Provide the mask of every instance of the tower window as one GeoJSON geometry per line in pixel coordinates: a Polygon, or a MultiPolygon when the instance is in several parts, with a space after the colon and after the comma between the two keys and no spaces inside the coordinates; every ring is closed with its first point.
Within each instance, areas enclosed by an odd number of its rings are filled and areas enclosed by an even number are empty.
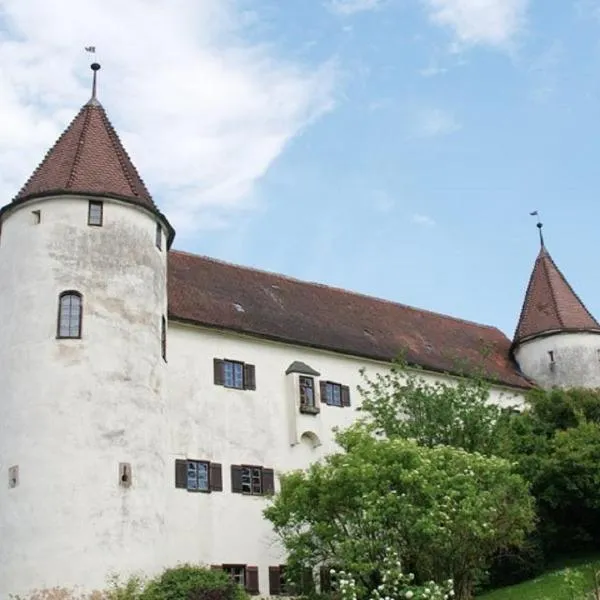
{"type": "Polygon", "coordinates": [[[155,239],[156,247],[160,250],[162,250],[162,230],[161,226],[158,222],[156,225],[155,239]]]}
{"type": "Polygon", "coordinates": [[[88,208],[88,225],[93,226],[102,226],[103,222],[103,202],[99,201],[89,201],[88,208]]]}
{"type": "Polygon", "coordinates": [[[81,338],[82,311],[82,297],[80,293],[75,291],[65,291],[59,295],[59,308],[57,334],[57,338],[81,338]]]}
{"type": "Polygon", "coordinates": [[[34,210],[33,212],[32,210],[33,218],[33,223],[36,224],[40,224],[41,222],[41,211],[39,210],[34,210]]]}
{"type": "Polygon", "coordinates": [[[167,333],[166,320],[164,316],[162,316],[161,325],[161,352],[163,360],[166,361],[167,351],[167,333]]]}

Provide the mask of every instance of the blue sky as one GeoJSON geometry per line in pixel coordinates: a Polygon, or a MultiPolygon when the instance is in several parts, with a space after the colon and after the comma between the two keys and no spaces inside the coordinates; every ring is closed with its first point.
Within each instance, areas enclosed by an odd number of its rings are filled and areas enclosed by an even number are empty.
{"type": "MultiPolygon", "coordinates": [[[[82,44],[93,39],[103,64],[100,97],[155,197],[181,231],[174,247],[498,326],[512,337],[528,278],[539,246],[532,209],[541,212],[548,249],[588,307],[600,318],[600,284],[594,274],[596,230],[600,221],[600,168],[600,2],[589,0],[336,0],[261,0],[226,3],[184,22],[170,13],[187,2],[164,3],[162,20],[174,41],[157,49],[140,41],[125,44],[126,29],[109,34],[86,24],[40,42],[31,13],[24,13],[14,0],[0,0],[0,59],[12,61],[0,78],[14,93],[0,92],[0,103],[19,110],[23,123],[36,123],[26,136],[20,130],[0,148],[0,168],[15,175],[0,182],[0,190],[14,194],[40,155],[81,104],[89,78],[82,44]],[[32,89],[24,93],[22,67],[33,60],[25,42],[36,47],[32,89]],[[188,160],[169,158],[165,140],[175,132],[188,160]],[[166,113],[173,117],[172,131],[156,132],[166,113]],[[42,66],[52,48],[52,78],[42,66]],[[62,63],[68,82],[56,91],[62,63]],[[128,95],[122,86],[132,78],[138,87],[128,95]],[[181,104],[191,92],[199,94],[198,101],[181,104]],[[149,98],[142,112],[139,97],[149,98]],[[171,60],[183,66],[174,73],[171,60]],[[23,161],[23,148],[32,156],[23,161]]],[[[111,24],[110,9],[90,1],[104,21],[111,24]]],[[[134,1],[129,18],[138,18],[134,1]]],[[[61,11],[74,8],[61,0],[61,11]]],[[[157,22],[142,23],[150,32],[157,22]]]]}

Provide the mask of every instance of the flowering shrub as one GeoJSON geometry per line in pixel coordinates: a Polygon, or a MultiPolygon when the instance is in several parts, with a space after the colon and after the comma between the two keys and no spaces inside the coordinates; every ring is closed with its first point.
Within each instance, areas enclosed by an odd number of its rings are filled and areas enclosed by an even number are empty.
{"type": "MultiPolygon", "coordinates": [[[[454,596],[453,585],[453,580],[449,579],[442,584],[438,584],[433,581],[419,586],[414,583],[414,573],[404,574],[401,567],[401,563],[396,552],[388,550],[383,562],[382,583],[367,596],[368,600],[448,600],[454,596]]],[[[357,600],[357,588],[356,583],[352,575],[344,571],[336,571],[332,569],[331,574],[334,578],[335,584],[342,600],[357,600]]]]}

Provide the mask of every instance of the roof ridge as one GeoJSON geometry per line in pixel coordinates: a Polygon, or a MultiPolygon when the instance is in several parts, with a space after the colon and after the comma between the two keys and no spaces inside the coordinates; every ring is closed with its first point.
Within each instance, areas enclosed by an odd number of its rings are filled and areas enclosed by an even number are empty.
{"type": "Polygon", "coordinates": [[[181,254],[196,258],[201,258],[212,262],[281,278],[289,281],[332,290],[400,307],[422,314],[427,314],[452,320],[461,323],[482,327],[502,333],[496,326],[481,323],[442,313],[427,309],[419,308],[396,301],[379,297],[337,286],[307,280],[264,269],[242,265],[225,260],[181,250],[171,249],[168,253],[181,254]]]}
{"type": "MultiPolygon", "coordinates": [[[[594,322],[600,326],[597,320],[590,311],[571,285],[568,280],[564,275],[561,270],[556,264],[551,255],[546,250],[546,255],[552,264],[554,268],[561,277],[564,282],[567,286],[569,290],[573,295],[587,314],[594,322]]],[[[557,304],[557,311],[559,314],[559,318],[562,324],[563,323],[563,319],[557,304]]],[[[553,295],[555,293],[552,284],[551,286],[553,295]]]]}
{"type": "Polygon", "coordinates": [[[146,193],[152,202],[154,203],[152,198],[146,186],[129,155],[123,145],[118,134],[112,124],[102,105],[98,103],[97,107],[100,111],[101,116],[107,128],[109,135],[110,142],[116,154],[126,179],[133,195],[139,197],[140,195],[135,186],[129,168],[133,169],[137,177],[140,181],[146,193]]]}
{"type": "MultiPolygon", "coordinates": [[[[550,258],[550,255],[545,251],[544,247],[540,253],[539,258],[542,262],[542,267],[549,286],[550,291],[551,301],[553,304],[555,313],[559,323],[562,328],[566,327],[565,326],[564,321],[561,314],[559,309],[553,282],[549,272],[548,265],[545,259],[546,257],[550,258]]],[[[553,266],[558,270],[554,262],[552,261],[553,266]]],[[[559,270],[559,274],[562,275],[560,272],[559,270]]]]}
{"type": "Polygon", "coordinates": [[[84,137],[88,130],[91,117],[87,104],[81,110],[85,112],[84,118],[84,122],[78,137],[77,147],[69,175],[65,186],[68,190],[72,184],[76,174],[78,164],[79,164],[83,147],[83,143],[84,137]]]}

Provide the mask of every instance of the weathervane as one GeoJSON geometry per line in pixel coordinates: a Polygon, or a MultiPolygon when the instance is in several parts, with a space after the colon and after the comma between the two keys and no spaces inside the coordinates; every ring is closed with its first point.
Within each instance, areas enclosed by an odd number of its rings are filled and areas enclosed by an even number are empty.
{"type": "MultiPolygon", "coordinates": [[[[99,63],[94,62],[90,65],[93,72],[92,93],[90,103],[97,103],[96,95],[97,85],[97,73],[101,67],[99,63]]],[[[85,46],[85,51],[89,53],[95,54],[96,50],[96,46],[85,46]]]]}
{"type": "Polygon", "coordinates": [[[543,248],[545,247],[544,243],[543,232],[542,233],[543,224],[540,220],[539,218],[539,214],[537,210],[530,212],[530,216],[536,216],[538,217],[538,221],[536,225],[538,229],[539,233],[541,247],[543,248]]]}

